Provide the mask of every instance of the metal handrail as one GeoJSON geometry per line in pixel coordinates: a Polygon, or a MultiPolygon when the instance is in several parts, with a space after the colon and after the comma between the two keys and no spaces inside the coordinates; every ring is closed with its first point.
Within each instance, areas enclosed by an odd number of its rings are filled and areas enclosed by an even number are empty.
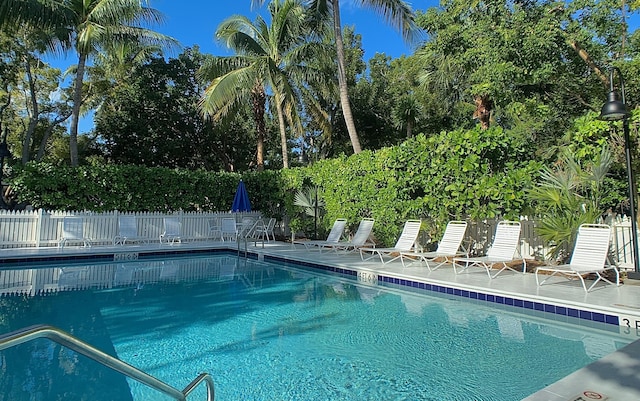
{"type": "Polygon", "coordinates": [[[207,401],[213,401],[215,395],[213,378],[207,373],[202,373],[181,391],[130,365],[101,351],[94,347],[53,326],[43,325],[35,325],[20,330],[0,335],[0,351],[39,338],[47,338],[57,343],[91,359],[126,376],[157,390],[179,401],[186,401],[186,397],[200,384],[204,381],[207,387],[207,401]]]}

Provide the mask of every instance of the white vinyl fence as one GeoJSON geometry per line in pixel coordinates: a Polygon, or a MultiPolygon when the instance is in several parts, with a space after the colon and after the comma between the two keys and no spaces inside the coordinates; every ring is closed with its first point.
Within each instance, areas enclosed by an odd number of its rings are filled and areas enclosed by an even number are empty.
{"type": "Polygon", "coordinates": [[[83,217],[83,233],[94,245],[105,245],[112,244],[114,238],[118,233],[118,217],[125,215],[136,217],[139,236],[147,238],[151,241],[159,241],[159,236],[164,232],[163,217],[174,217],[179,219],[181,223],[181,238],[189,240],[205,240],[211,238],[209,231],[209,220],[213,218],[233,217],[239,220],[243,217],[248,216],[257,218],[261,217],[260,212],[234,213],[179,212],[174,214],[152,213],[123,213],[115,211],[102,213],[79,212],[45,211],[41,209],[32,211],[0,211],[0,248],[7,248],[56,246],[62,235],[62,222],[65,217],[83,217]]]}
{"type": "MultiPolygon", "coordinates": [[[[118,217],[123,215],[136,216],[139,235],[157,241],[163,230],[163,217],[176,217],[180,219],[183,239],[192,240],[206,240],[211,238],[207,221],[212,218],[233,217],[240,221],[244,216],[261,217],[259,212],[240,213],[218,212],[214,213],[194,212],[180,212],[172,214],[154,213],[122,213],[117,211],[104,213],[47,211],[41,209],[32,211],[10,211],[0,210],[0,248],[6,248],[56,246],[62,234],[62,222],[64,217],[74,216],[83,218],[84,236],[90,238],[94,245],[110,245],[118,232],[118,217]]],[[[628,218],[617,218],[606,221],[613,227],[611,257],[622,269],[633,268],[631,248],[631,226],[628,218]]],[[[465,243],[475,255],[484,254],[492,242],[498,220],[469,221],[465,243]]],[[[535,232],[535,221],[522,216],[521,221],[521,255],[528,259],[545,260],[550,248],[535,232]]],[[[572,250],[564,250],[568,254],[572,250]]]]}

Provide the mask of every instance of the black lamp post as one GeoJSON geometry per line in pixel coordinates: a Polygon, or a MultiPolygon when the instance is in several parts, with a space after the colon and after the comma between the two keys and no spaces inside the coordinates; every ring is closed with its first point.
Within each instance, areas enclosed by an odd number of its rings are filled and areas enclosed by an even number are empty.
{"type": "Polygon", "coordinates": [[[637,228],[636,205],[636,192],[632,166],[631,145],[628,119],[630,114],[626,108],[624,81],[621,71],[616,67],[612,67],[610,71],[610,91],[608,96],[608,100],[602,107],[599,119],[607,121],[623,121],[624,146],[629,190],[629,201],[631,225],[632,251],[632,255],[634,268],[634,272],[629,272],[628,277],[635,279],[640,278],[640,262],[638,258],[638,241],[637,228]],[[621,101],[618,99],[614,84],[614,72],[617,72],[620,81],[621,101]]]}
{"type": "Polygon", "coordinates": [[[9,152],[8,147],[6,140],[7,135],[7,131],[6,126],[3,133],[3,139],[0,145],[0,208],[7,209],[8,207],[4,200],[4,187],[2,184],[3,177],[4,161],[5,157],[10,157],[11,153],[9,152]]]}
{"type": "Polygon", "coordinates": [[[316,184],[314,194],[315,192],[314,211],[314,240],[317,240],[317,230],[318,210],[318,187],[316,184]]]}

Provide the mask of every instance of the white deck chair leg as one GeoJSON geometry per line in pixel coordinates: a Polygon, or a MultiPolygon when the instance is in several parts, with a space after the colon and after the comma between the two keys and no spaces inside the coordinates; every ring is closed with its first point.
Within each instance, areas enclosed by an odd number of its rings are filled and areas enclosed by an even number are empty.
{"type": "Polygon", "coordinates": [[[464,266],[461,264],[456,263],[454,259],[453,265],[455,274],[459,274],[463,272],[469,268],[469,262],[467,261],[464,262],[464,266]],[[462,270],[458,271],[457,266],[461,267],[461,269],[462,270]]]}

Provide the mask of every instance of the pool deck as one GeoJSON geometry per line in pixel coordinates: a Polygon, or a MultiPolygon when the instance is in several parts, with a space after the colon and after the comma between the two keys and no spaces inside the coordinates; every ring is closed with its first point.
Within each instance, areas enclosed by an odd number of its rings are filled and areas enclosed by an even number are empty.
{"type": "MultiPolygon", "coordinates": [[[[630,279],[618,287],[606,284],[599,285],[587,294],[579,282],[552,278],[548,284],[537,286],[534,273],[523,274],[506,271],[492,280],[483,269],[471,269],[456,275],[451,265],[445,265],[434,271],[429,271],[424,264],[415,263],[404,268],[399,260],[383,265],[377,257],[367,261],[361,261],[359,253],[338,253],[330,251],[306,250],[304,246],[278,242],[264,244],[249,242],[246,246],[246,251],[259,259],[272,258],[317,266],[321,265],[356,274],[358,278],[375,282],[383,277],[408,285],[425,284],[433,291],[447,292],[456,295],[482,294],[490,297],[494,303],[495,299],[525,301],[532,305],[556,306],[564,310],[572,309],[619,317],[620,332],[634,337],[640,337],[640,283],[630,279]]],[[[635,341],[624,348],[603,358],[532,395],[524,399],[528,401],[593,400],[621,400],[640,399],[640,341],[635,341]]],[[[216,249],[228,249],[245,253],[245,243],[192,241],[173,245],[139,244],[120,246],[94,246],[90,248],[68,246],[63,249],[53,247],[0,249],[0,267],[18,264],[26,267],[32,263],[55,259],[66,260],[70,258],[99,257],[114,260],[125,260],[143,253],[164,254],[199,252],[216,249]]]]}

